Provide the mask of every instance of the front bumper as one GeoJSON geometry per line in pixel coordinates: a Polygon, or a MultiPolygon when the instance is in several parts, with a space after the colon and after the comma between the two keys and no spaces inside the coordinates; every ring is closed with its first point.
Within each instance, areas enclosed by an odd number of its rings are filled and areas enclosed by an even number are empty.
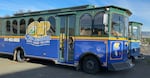
{"type": "Polygon", "coordinates": [[[129,60],[125,62],[120,62],[116,63],[108,64],[108,70],[112,71],[116,71],[128,69],[132,68],[134,65],[132,62],[132,61],[129,60]]]}

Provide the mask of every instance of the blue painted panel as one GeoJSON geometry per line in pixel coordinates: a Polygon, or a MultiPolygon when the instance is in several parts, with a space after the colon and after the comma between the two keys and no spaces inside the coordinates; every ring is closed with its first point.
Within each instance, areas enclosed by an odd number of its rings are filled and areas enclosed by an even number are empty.
{"type": "Polygon", "coordinates": [[[140,47],[140,43],[138,42],[133,42],[129,43],[131,44],[131,49],[135,48],[139,48],[140,47]]]}
{"type": "Polygon", "coordinates": [[[138,42],[130,42],[129,49],[130,55],[133,56],[139,56],[140,54],[140,43],[138,42]]]}
{"type": "Polygon", "coordinates": [[[80,40],[82,41],[79,40],[74,42],[76,43],[73,45],[75,45],[74,49],[75,55],[75,60],[78,61],[80,56],[85,53],[90,52],[100,57],[100,59],[102,62],[106,62],[106,45],[104,41],[88,41],[80,40]]]}
{"type": "Polygon", "coordinates": [[[40,56],[45,57],[53,58],[57,58],[58,56],[59,48],[59,44],[58,46],[59,42],[58,40],[50,40],[50,44],[48,45],[41,46],[37,46],[29,44],[28,43],[27,45],[25,40],[21,41],[23,42],[23,47],[26,53],[26,55],[40,56]]]}
{"type": "MultiPolygon", "coordinates": [[[[0,51],[3,52],[7,52],[13,54],[14,50],[17,46],[21,46],[22,44],[19,42],[15,42],[12,40],[10,40],[6,39],[8,40],[1,38],[0,41],[1,45],[0,43],[0,51]]],[[[20,38],[19,41],[21,41],[20,38]]]]}
{"type": "Polygon", "coordinates": [[[128,41],[121,41],[117,40],[119,41],[115,40],[113,40],[115,41],[111,40],[107,43],[109,44],[108,51],[108,63],[113,63],[120,62],[124,62],[128,60],[127,55],[128,46],[127,46],[124,44],[128,41]]]}
{"type": "Polygon", "coordinates": [[[50,44],[48,45],[41,46],[37,46],[29,44],[27,44],[25,39],[20,39],[20,42],[16,42],[4,41],[4,39],[0,39],[0,44],[1,42],[0,47],[0,52],[6,52],[13,53],[14,49],[17,47],[22,47],[24,49],[25,53],[26,56],[30,56],[28,55],[33,56],[38,56],[36,57],[40,56],[38,57],[54,58],[58,58],[59,46],[59,40],[50,40],[50,44]]]}

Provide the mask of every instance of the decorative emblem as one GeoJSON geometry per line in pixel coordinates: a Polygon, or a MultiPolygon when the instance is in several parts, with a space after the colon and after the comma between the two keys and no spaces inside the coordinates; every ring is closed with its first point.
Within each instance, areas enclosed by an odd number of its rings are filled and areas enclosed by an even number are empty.
{"type": "Polygon", "coordinates": [[[118,52],[119,54],[118,50],[120,50],[120,44],[121,43],[118,42],[114,43],[113,48],[115,56],[118,56],[119,55],[118,52]]]}
{"type": "Polygon", "coordinates": [[[26,43],[29,44],[36,46],[39,46],[50,45],[50,39],[51,41],[50,35],[47,35],[47,31],[50,29],[50,25],[51,25],[49,21],[45,21],[37,22],[39,21],[35,21],[31,23],[30,23],[26,31],[25,40],[26,38],[26,43]]]}
{"type": "Polygon", "coordinates": [[[120,48],[120,43],[116,42],[115,44],[114,42],[113,49],[115,50],[119,50],[120,48]]]}

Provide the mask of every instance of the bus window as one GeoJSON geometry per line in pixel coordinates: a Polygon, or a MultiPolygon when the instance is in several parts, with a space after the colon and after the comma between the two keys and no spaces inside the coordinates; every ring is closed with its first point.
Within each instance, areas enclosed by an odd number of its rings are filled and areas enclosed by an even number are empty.
{"type": "Polygon", "coordinates": [[[70,17],[69,15],[69,34],[70,36],[74,36],[75,32],[75,15],[71,15],[70,17]]]}
{"type": "Polygon", "coordinates": [[[125,24],[127,20],[125,19],[126,17],[122,15],[117,14],[113,14],[112,17],[112,21],[111,25],[112,23],[111,30],[111,35],[114,36],[121,36],[125,37],[126,36],[125,31],[128,31],[124,29],[126,29],[126,25],[128,24],[125,24]]]}
{"type": "Polygon", "coordinates": [[[92,16],[89,14],[83,14],[80,19],[80,35],[89,36],[91,36],[92,28],[91,30],[92,24],[92,16]]]}
{"type": "Polygon", "coordinates": [[[23,18],[20,22],[20,34],[24,35],[25,33],[25,28],[26,30],[25,25],[25,20],[23,18]]]}
{"type": "Polygon", "coordinates": [[[102,36],[106,35],[105,29],[105,25],[103,23],[103,17],[104,13],[99,13],[95,15],[94,19],[94,23],[92,33],[92,35],[98,36],[102,36]]]}
{"type": "Polygon", "coordinates": [[[48,35],[55,35],[56,27],[56,21],[54,17],[52,16],[50,17],[49,17],[48,21],[49,21],[51,25],[49,30],[47,32],[48,35]]]}
{"type": "Polygon", "coordinates": [[[41,16],[38,20],[40,23],[40,21],[44,21],[44,20],[41,16]]]}
{"type": "Polygon", "coordinates": [[[132,35],[133,39],[138,39],[139,32],[138,31],[138,27],[136,25],[134,28],[133,26],[133,31],[132,35]]]}
{"type": "Polygon", "coordinates": [[[65,27],[66,23],[65,20],[66,22],[66,17],[65,16],[61,16],[60,21],[61,19],[60,23],[61,27],[60,25],[60,33],[65,33],[65,27]]]}
{"type": "Polygon", "coordinates": [[[33,17],[32,19],[31,17],[28,22],[28,25],[34,21],[33,17]]]}
{"type": "Polygon", "coordinates": [[[13,22],[13,33],[16,34],[17,34],[18,29],[16,28],[18,28],[17,25],[17,21],[15,19],[13,22]]]}
{"type": "Polygon", "coordinates": [[[10,21],[7,21],[6,24],[6,31],[9,32],[10,32],[10,21]]]}

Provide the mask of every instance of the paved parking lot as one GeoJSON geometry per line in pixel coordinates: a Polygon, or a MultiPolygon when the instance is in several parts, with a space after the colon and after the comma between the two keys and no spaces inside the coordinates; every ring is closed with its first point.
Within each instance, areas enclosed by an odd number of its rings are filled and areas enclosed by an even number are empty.
{"type": "Polygon", "coordinates": [[[8,58],[2,58],[1,56],[0,61],[0,77],[2,75],[14,73],[22,71],[24,71],[37,68],[44,67],[44,65],[31,63],[20,63],[13,61],[8,58]]]}
{"type": "Polygon", "coordinates": [[[136,66],[133,68],[129,70],[119,71],[115,72],[105,71],[103,70],[98,73],[94,75],[85,73],[81,71],[76,71],[75,68],[66,66],[59,65],[55,65],[51,64],[50,63],[49,61],[41,60],[33,60],[29,62],[21,63],[16,62],[11,60],[7,57],[0,57],[0,78],[149,78],[150,76],[150,56],[146,56],[145,60],[140,60],[136,62],[136,66]]]}

